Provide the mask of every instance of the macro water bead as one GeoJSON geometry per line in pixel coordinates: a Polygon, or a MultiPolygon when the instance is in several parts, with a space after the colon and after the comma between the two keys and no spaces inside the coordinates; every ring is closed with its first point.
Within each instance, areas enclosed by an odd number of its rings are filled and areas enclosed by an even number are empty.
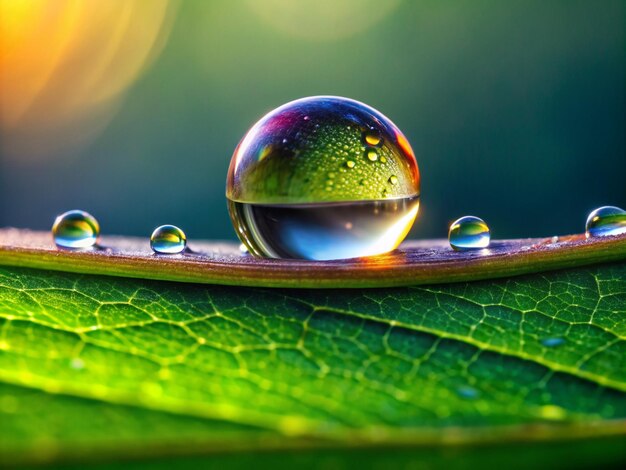
{"type": "Polygon", "coordinates": [[[265,257],[328,260],[376,255],[395,249],[405,237],[413,224],[419,208],[420,177],[415,156],[405,136],[388,118],[365,104],[342,97],[321,96],[305,98],[288,103],[270,112],[258,121],[243,138],[234,152],[228,173],[226,193],[230,215],[238,236],[253,255],[265,257]]]}
{"type": "Polygon", "coordinates": [[[480,218],[473,216],[464,216],[452,223],[450,227],[448,237],[451,247],[457,251],[486,248],[490,242],[490,230],[486,223],[480,218]]]}
{"type": "Polygon", "coordinates": [[[187,242],[185,233],[178,227],[171,225],[163,225],[156,228],[153,232],[150,238],[150,245],[152,250],[157,253],[168,254],[173,254],[180,253],[185,250],[187,242]]]}
{"type": "Polygon", "coordinates": [[[612,206],[603,206],[592,211],[589,215],[586,222],[586,237],[609,236],[622,234],[626,233],[626,211],[618,207],[612,206]]]}
{"type": "Polygon", "coordinates": [[[60,215],[56,218],[52,227],[52,232],[55,244],[60,247],[69,248],[85,248],[90,247],[96,244],[100,230],[99,224],[95,218],[87,212],[80,210],[71,210],[60,215]]]}

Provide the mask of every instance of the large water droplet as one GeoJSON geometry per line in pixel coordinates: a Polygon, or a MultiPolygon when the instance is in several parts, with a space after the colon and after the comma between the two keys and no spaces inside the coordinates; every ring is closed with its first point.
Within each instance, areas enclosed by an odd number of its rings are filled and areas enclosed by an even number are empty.
{"type": "Polygon", "coordinates": [[[153,251],[164,254],[174,254],[179,253],[185,250],[187,242],[186,236],[180,228],[172,225],[163,225],[156,228],[153,232],[150,238],[150,245],[153,251]]]}
{"type": "Polygon", "coordinates": [[[377,255],[394,249],[406,236],[418,212],[420,180],[416,160],[406,139],[392,122],[375,110],[359,102],[339,97],[312,97],[291,102],[267,114],[248,131],[234,153],[228,175],[226,194],[232,221],[241,240],[255,256],[325,260],[377,255]],[[369,164],[363,165],[352,156],[364,156],[367,161],[393,161],[393,165],[369,164]],[[329,185],[330,173],[341,175],[329,185]],[[281,142],[287,138],[289,147],[281,142]]]}
{"type": "Polygon", "coordinates": [[[626,233],[626,211],[618,207],[612,206],[603,206],[592,211],[589,215],[586,222],[586,237],[611,236],[618,235],[626,233]]]}
{"type": "Polygon", "coordinates": [[[71,210],[60,215],[56,218],[52,227],[52,232],[54,240],[57,246],[68,248],[85,248],[90,247],[96,244],[100,229],[98,222],[93,216],[86,212],[81,210],[71,210]]]}
{"type": "Polygon", "coordinates": [[[486,223],[480,218],[473,216],[464,216],[453,222],[450,227],[448,236],[449,242],[453,249],[458,250],[465,250],[486,248],[490,242],[490,230],[486,223]]]}

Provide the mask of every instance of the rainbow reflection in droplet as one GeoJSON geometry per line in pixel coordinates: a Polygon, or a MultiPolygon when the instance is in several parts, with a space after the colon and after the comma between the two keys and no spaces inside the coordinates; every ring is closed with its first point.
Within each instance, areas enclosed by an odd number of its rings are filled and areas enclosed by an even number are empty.
{"type": "Polygon", "coordinates": [[[488,247],[490,242],[490,230],[486,223],[480,218],[473,216],[464,216],[452,223],[450,227],[448,236],[449,242],[452,248],[459,251],[463,250],[480,249],[488,247]]]}
{"type": "Polygon", "coordinates": [[[250,129],[235,151],[229,169],[226,192],[230,214],[238,236],[253,255],[267,257],[327,260],[377,255],[394,249],[405,237],[414,222],[419,206],[420,177],[415,157],[407,140],[393,123],[382,114],[363,103],[340,97],[310,97],[288,103],[267,114],[250,129]]]}
{"type": "Polygon", "coordinates": [[[99,235],[100,229],[98,222],[91,214],[81,210],[71,210],[60,215],[56,218],[52,227],[52,233],[55,244],[59,247],[77,249],[90,247],[96,244],[99,235]]]}

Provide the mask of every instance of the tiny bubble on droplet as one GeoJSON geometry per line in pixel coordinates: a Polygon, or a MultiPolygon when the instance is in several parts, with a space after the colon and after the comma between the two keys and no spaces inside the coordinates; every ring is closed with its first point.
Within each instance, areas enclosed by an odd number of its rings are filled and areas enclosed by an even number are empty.
{"type": "Polygon", "coordinates": [[[349,160],[346,162],[346,166],[349,168],[354,168],[355,166],[355,162],[351,160],[349,160]]]}
{"type": "Polygon", "coordinates": [[[397,176],[393,175],[391,176],[390,176],[389,180],[388,180],[390,184],[394,185],[397,184],[398,180],[397,176]]]}
{"type": "Polygon", "coordinates": [[[373,149],[370,148],[365,150],[365,155],[367,159],[371,162],[373,162],[377,161],[378,157],[378,156],[377,152],[373,149]]]}
{"type": "Polygon", "coordinates": [[[363,143],[369,146],[378,146],[382,145],[382,138],[379,132],[375,129],[370,129],[363,132],[363,143]]]}

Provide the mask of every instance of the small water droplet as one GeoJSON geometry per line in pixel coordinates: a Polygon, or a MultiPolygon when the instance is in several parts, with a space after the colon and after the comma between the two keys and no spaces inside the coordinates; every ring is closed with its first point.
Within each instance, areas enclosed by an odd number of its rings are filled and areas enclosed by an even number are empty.
{"type": "Polygon", "coordinates": [[[310,119],[309,116],[305,115],[303,118],[303,120],[308,121],[310,119]]]}
{"type": "Polygon", "coordinates": [[[586,237],[611,236],[618,235],[626,233],[626,211],[618,207],[612,206],[603,206],[592,211],[589,215],[586,222],[586,237]]]}
{"type": "Polygon", "coordinates": [[[397,176],[393,175],[391,176],[390,176],[389,180],[388,180],[390,184],[394,185],[397,184],[398,180],[397,176]]]}
{"type": "Polygon", "coordinates": [[[245,244],[241,243],[239,246],[239,251],[243,254],[245,254],[249,252],[249,251],[245,244]]]}
{"type": "Polygon", "coordinates": [[[365,156],[369,161],[374,162],[378,160],[378,154],[375,149],[369,148],[365,150],[365,156]]]}
{"type": "Polygon", "coordinates": [[[450,227],[448,237],[451,247],[457,251],[462,250],[477,249],[486,248],[490,242],[490,230],[486,223],[480,218],[473,216],[464,216],[453,222],[450,227]]]}
{"type": "Polygon", "coordinates": [[[150,245],[153,251],[163,254],[174,254],[182,252],[186,247],[187,241],[184,232],[178,227],[171,225],[163,225],[156,228],[153,232],[150,238],[150,245]]]}
{"type": "Polygon", "coordinates": [[[470,386],[462,386],[457,388],[457,394],[463,398],[470,399],[477,399],[480,394],[478,390],[470,386]]]}
{"type": "Polygon", "coordinates": [[[565,343],[565,339],[560,337],[551,337],[549,338],[545,338],[541,340],[541,344],[544,346],[549,347],[554,347],[559,346],[565,343]]]}
{"type": "Polygon", "coordinates": [[[349,168],[354,168],[355,166],[355,162],[351,160],[349,160],[346,162],[346,166],[349,168]]]}
{"type": "Polygon", "coordinates": [[[72,210],[59,215],[55,220],[52,229],[54,241],[57,246],[67,248],[85,248],[90,247],[96,244],[100,230],[98,222],[93,216],[86,212],[81,210],[72,210]]]}
{"type": "Polygon", "coordinates": [[[387,160],[385,156],[381,156],[380,158],[380,162],[382,163],[386,163],[387,161],[387,160]]]}
{"type": "Polygon", "coordinates": [[[382,145],[383,141],[382,136],[381,138],[380,132],[375,129],[369,129],[363,133],[363,141],[365,145],[371,146],[378,147],[382,145]]]}

